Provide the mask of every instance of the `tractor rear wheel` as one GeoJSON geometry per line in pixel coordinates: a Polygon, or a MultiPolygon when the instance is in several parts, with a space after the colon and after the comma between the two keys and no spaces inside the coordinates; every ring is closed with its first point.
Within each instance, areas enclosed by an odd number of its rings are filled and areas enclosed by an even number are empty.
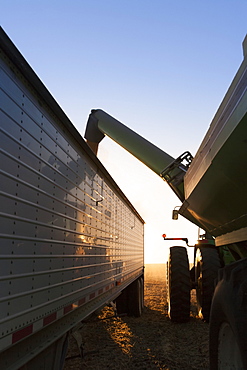
{"type": "Polygon", "coordinates": [[[190,280],[189,265],[187,253],[187,249],[185,247],[175,246],[170,248],[170,251],[168,263],[168,269],[167,274],[168,280],[167,284],[168,290],[168,311],[171,321],[180,323],[189,321],[190,315],[190,291],[191,287],[190,280]]]}
{"type": "Polygon", "coordinates": [[[195,267],[195,276],[196,288],[197,304],[199,315],[207,322],[209,322],[211,304],[215,286],[215,281],[217,277],[219,268],[221,267],[218,251],[215,247],[207,246],[203,246],[205,247],[197,248],[196,252],[195,267]]]}

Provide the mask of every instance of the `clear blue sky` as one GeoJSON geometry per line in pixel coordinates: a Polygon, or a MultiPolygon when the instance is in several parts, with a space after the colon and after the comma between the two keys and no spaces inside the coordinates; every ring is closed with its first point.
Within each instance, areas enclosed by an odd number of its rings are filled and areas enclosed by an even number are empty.
{"type": "MultiPolygon", "coordinates": [[[[0,15],[1,25],[83,136],[88,115],[92,108],[102,108],[176,158],[187,149],[194,155],[230,83],[242,60],[242,42],[247,32],[247,0],[137,0],[58,0],[0,0],[0,15]]],[[[160,237],[164,232],[169,236],[189,237],[189,241],[193,243],[197,236],[197,229],[181,218],[177,221],[171,220],[171,210],[180,203],[168,186],[153,173],[107,138],[102,142],[99,154],[100,159],[145,220],[146,224],[146,262],[165,262],[168,246],[160,237]]]]}

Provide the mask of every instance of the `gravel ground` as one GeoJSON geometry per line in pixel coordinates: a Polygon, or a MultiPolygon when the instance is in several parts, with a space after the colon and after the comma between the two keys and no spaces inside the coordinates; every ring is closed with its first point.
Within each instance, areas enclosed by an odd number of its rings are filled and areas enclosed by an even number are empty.
{"type": "Polygon", "coordinates": [[[96,316],[92,317],[84,323],[80,332],[83,340],[83,357],[79,357],[79,350],[75,340],[71,335],[64,370],[77,370],[81,369],[90,370],[102,370],[106,369],[115,370],[149,369],[186,370],[204,370],[209,369],[208,350],[208,324],[204,323],[197,316],[195,301],[195,292],[192,291],[191,317],[189,322],[185,324],[173,324],[168,317],[166,300],[165,265],[146,265],[145,270],[145,306],[143,314],[140,318],[125,317],[115,318],[113,308],[106,307],[96,316]]]}

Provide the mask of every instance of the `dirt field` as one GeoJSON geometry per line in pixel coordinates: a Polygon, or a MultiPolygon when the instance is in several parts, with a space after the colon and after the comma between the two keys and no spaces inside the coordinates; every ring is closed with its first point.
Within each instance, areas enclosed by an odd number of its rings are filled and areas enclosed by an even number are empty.
{"type": "Polygon", "coordinates": [[[103,309],[98,316],[92,318],[83,324],[81,332],[83,340],[83,357],[78,357],[79,351],[74,338],[70,337],[70,343],[64,370],[74,369],[97,370],[110,369],[114,370],[151,369],[160,369],[175,370],[179,369],[190,370],[204,370],[209,369],[208,352],[208,324],[204,323],[197,317],[195,305],[195,292],[192,290],[191,321],[185,324],[173,324],[168,317],[166,301],[165,270],[165,265],[147,265],[145,269],[145,306],[143,315],[139,318],[126,317],[115,318],[113,309],[108,307],[103,309]]]}

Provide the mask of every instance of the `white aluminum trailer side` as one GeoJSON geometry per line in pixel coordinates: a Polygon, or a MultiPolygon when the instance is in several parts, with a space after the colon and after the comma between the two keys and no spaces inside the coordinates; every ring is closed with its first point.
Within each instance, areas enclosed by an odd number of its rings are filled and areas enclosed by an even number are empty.
{"type": "Polygon", "coordinates": [[[130,313],[140,313],[142,308],[143,276],[143,220],[96,157],[42,83],[1,28],[0,31],[0,213],[0,369],[58,369],[63,368],[68,332],[91,313],[116,299],[120,309],[125,309],[130,313]],[[128,305],[122,300],[123,295],[128,301],[128,305]],[[129,299],[131,294],[135,295],[133,300],[129,299]]]}

